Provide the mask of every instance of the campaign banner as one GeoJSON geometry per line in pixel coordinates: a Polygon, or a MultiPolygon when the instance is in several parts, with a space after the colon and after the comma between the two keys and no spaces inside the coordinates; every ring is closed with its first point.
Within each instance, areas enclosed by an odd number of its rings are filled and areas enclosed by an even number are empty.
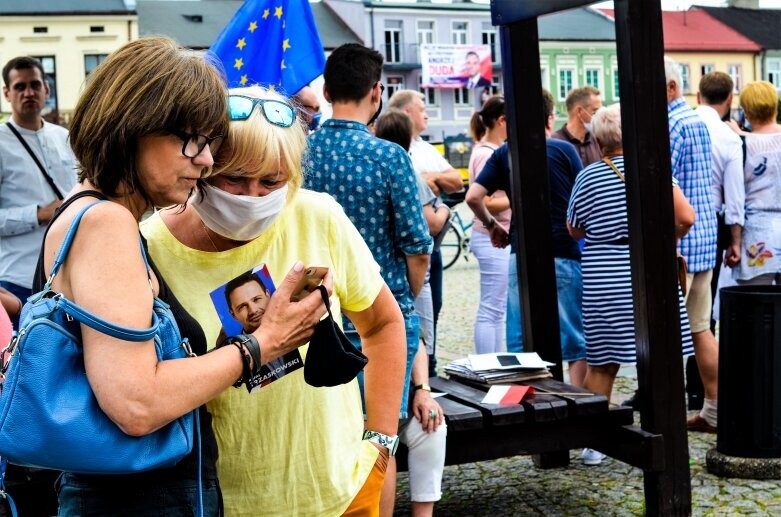
{"type": "Polygon", "coordinates": [[[490,46],[486,45],[451,45],[427,44],[421,46],[422,82],[422,87],[427,88],[449,89],[462,88],[483,88],[490,87],[492,83],[492,67],[490,46]]]}

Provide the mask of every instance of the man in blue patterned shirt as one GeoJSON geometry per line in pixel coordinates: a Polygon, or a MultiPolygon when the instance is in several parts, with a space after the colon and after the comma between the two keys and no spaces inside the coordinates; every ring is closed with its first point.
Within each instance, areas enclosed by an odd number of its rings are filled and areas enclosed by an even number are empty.
{"type": "Polygon", "coordinates": [[[692,431],[715,432],[717,419],[718,345],[710,329],[712,303],[711,288],[711,278],[716,259],[717,233],[716,209],[713,203],[713,186],[711,140],[706,124],[683,99],[682,80],[679,65],[674,61],[665,57],[665,70],[667,85],[668,113],[672,171],[688,201],[695,208],[696,217],[694,226],[680,242],[680,252],[685,257],[688,267],[686,305],[691,328],[696,360],[705,391],[705,398],[702,411],[688,420],[687,427],[692,431]]]}
{"type": "MultiPolygon", "coordinates": [[[[339,202],[370,248],[385,280],[397,300],[407,326],[408,357],[401,416],[406,417],[407,397],[411,366],[418,346],[419,325],[414,310],[414,299],[422,286],[433,242],[424,219],[417,191],[416,177],[407,153],[398,145],[372,136],[367,126],[381,110],[383,87],[380,82],[383,57],[377,51],[355,44],[346,44],[335,50],[326,62],[324,96],[333,106],[333,118],[323,123],[320,130],[310,136],[306,188],[330,194],[339,202]]],[[[345,320],[345,331],[354,341],[357,336],[351,323],[345,320]]]]}

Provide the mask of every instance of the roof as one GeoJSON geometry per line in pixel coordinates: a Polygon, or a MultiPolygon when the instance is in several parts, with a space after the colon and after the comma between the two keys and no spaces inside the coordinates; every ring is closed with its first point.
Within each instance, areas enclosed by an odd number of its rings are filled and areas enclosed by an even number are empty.
{"type": "Polygon", "coordinates": [[[27,15],[76,14],[135,14],[134,10],[128,8],[123,0],[21,0],[0,0],[0,15],[13,16],[27,15]]]}
{"type": "Polygon", "coordinates": [[[713,7],[696,6],[691,9],[701,9],[724,24],[754,41],[766,49],[781,49],[781,9],[745,9],[730,7],[719,8],[713,7]]]}
{"type": "MultiPolygon", "coordinates": [[[[244,0],[138,0],[139,36],[164,35],[171,37],[184,46],[197,49],[204,49],[210,47],[241,5],[244,0]]],[[[333,49],[344,43],[362,43],[359,37],[355,34],[326,6],[322,2],[310,3],[323,45],[325,49],[333,49]]]]}
{"type": "MultiPolygon", "coordinates": [[[[746,52],[758,52],[762,50],[761,46],[757,43],[711,16],[705,10],[690,10],[686,11],[662,11],[663,21],[664,47],[666,51],[746,52]]],[[[614,10],[605,9],[601,10],[610,17],[614,16],[614,10]]]]}
{"type": "Polygon", "coordinates": [[[593,41],[615,41],[615,30],[613,21],[603,13],[591,8],[580,8],[547,15],[539,18],[538,28],[539,40],[546,40],[593,41]]]}
{"type": "Polygon", "coordinates": [[[450,2],[444,1],[418,0],[362,0],[365,7],[381,9],[385,8],[390,9],[411,9],[434,10],[457,11],[490,11],[490,5],[486,3],[474,3],[468,0],[455,0],[450,2]]]}

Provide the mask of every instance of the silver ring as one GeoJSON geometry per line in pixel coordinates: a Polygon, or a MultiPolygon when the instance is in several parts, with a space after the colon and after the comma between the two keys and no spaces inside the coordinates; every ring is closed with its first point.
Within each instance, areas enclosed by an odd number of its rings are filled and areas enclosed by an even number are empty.
{"type": "Polygon", "coordinates": [[[433,409],[429,411],[429,414],[430,418],[437,418],[439,415],[438,411],[433,409]]]}

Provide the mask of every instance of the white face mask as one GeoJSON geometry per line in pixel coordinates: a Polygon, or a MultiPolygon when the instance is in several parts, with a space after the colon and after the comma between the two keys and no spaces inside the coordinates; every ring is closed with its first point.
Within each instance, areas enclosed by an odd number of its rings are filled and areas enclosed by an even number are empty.
{"type": "Polygon", "coordinates": [[[205,184],[205,196],[197,195],[192,199],[193,207],[207,227],[216,233],[228,239],[239,241],[248,241],[253,240],[262,234],[274,222],[285,206],[288,189],[286,185],[262,197],[238,195],[231,194],[218,188],[205,184]]]}

